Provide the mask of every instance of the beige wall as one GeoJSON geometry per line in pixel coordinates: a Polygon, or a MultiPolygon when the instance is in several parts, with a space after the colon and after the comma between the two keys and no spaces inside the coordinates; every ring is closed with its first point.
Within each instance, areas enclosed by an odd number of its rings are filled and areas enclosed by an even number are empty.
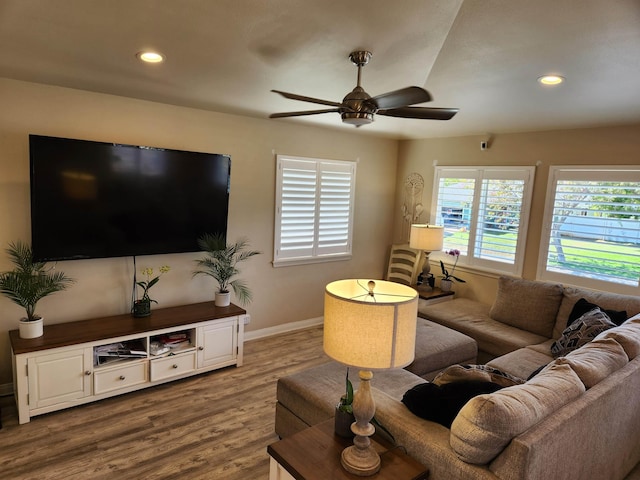
{"type": "MultiPolygon", "coordinates": [[[[555,165],[638,165],[640,158],[640,124],[631,126],[495,135],[490,139],[489,150],[481,151],[480,142],[488,136],[476,136],[405,141],[400,143],[396,196],[394,242],[401,242],[402,218],[400,209],[403,201],[403,187],[406,177],[415,171],[423,176],[425,185],[423,197],[425,209],[421,221],[428,222],[433,187],[434,163],[440,166],[460,166],[475,165],[500,166],[517,165],[536,166],[534,189],[523,274],[524,278],[535,279],[538,259],[538,254],[549,167],[555,165]]],[[[481,272],[473,272],[460,269],[461,275],[468,283],[455,285],[456,292],[463,296],[483,301],[490,304],[494,299],[497,286],[496,276],[481,272]]],[[[436,274],[440,272],[440,266],[432,262],[432,271],[436,274]]]]}
{"type": "MultiPolygon", "coordinates": [[[[254,290],[254,300],[247,308],[253,319],[247,331],[261,330],[322,316],[323,287],[331,280],[356,276],[383,277],[389,243],[401,241],[402,221],[400,211],[405,177],[415,171],[425,178],[424,200],[426,213],[430,209],[434,161],[439,165],[534,165],[538,163],[523,277],[535,278],[541,222],[549,166],[568,164],[637,164],[640,157],[640,126],[499,135],[492,137],[489,150],[480,151],[480,143],[486,136],[431,139],[399,142],[264,119],[254,119],[67,89],[0,79],[0,268],[0,272],[13,268],[3,250],[9,240],[30,240],[29,205],[28,133],[230,154],[233,160],[229,220],[229,239],[247,235],[253,247],[265,253],[246,262],[242,274],[254,290]],[[278,268],[272,268],[275,168],[275,153],[359,161],[357,176],[354,257],[351,261],[278,268]]],[[[128,312],[131,290],[132,258],[59,262],[57,266],[78,281],[71,289],[44,299],[38,309],[47,324],[128,312]]],[[[213,284],[204,277],[192,278],[193,261],[197,253],[139,257],[138,268],[168,264],[173,268],[154,289],[154,296],[164,307],[212,299],[213,284]]],[[[0,385],[11,382],[8,330],[15,329],[22,309],[0,296],[0,385]]],[[[468,283],[455,286],[460,295],[492,303],[495,292],[495,275],[459,270],[468,283]]],[[[421,220],[428,221],[428,212],[421,220]]]]}
{"type": "MultiPolygon", "coordinates": [[[[254,291],[254,301],[246,308],[252,316],[248,331],[266,329],[288,323],[316,318],[322,315],[324,286],[332,280],[357,276],[382,277],[391,236],[398,142],[331,130],[294,125],[281,121],[247,118],[88,92],[0,79],[0,268],[0,272],[13,268],[4,251],[8,242],[20,239],[30,242],[28,133],[228,154],[232,157],[231,187],[228,234],[230,240],[247,235],[253,247],[265,252],[243,264],[242,274],[254,291]],[[359,161],[357,174],[353,260],[348,261],[278,268],[272,268],[275,180],[275,153],[359,161]]],[[[133,271],[131,257],[123,258],[58,262],[58,268],[78,280],[71,289],[46,298],[37,305],[47,324],[128,312],[133,271]]],[[[152,296],[165,306],[212,300],[213,282],[202,276],[192,279],[193,261],[199,254],[172,254],[137,258],[138,269],[169,264],[172,269],[154,288],[152,296]]],[[[23,310],[4,297],[0,297],[0,385],[11,382],[8,330],[16,329],[23,310]]],[[[153,234],[162,235],[162,225],[158,225],[153,234]]]]}

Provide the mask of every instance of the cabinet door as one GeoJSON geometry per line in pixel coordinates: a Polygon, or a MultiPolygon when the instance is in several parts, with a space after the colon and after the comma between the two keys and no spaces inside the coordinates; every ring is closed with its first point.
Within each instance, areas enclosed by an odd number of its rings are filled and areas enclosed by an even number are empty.
{"type": "Polygon", "coordinates": [[[237,341],[238,343],[237,329],[238,318],[219,320],[198,328],[198,368],[204,368],[219,365],[230,365],[234,363],[237,357],[237,341]]]}
{"type": "Polygon", "coordinates": [[[28,359],[29,403],[29,408],[40,408],[76,400],[91,395],[92,355],[92,348],[75,348],[56,353],[33,356],[28,359]]]}

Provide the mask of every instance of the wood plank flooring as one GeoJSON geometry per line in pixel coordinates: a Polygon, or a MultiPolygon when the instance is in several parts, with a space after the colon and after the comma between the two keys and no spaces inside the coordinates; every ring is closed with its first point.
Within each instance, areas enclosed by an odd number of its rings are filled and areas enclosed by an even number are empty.
{"type": "Polygon", "coordinates": [[[328,361],[322,350],[322,328],[316,327],[245,342],[244,364],[241,368],[232,367],[86,405],[35,417],[27,424],[19,425],[12,396],[0,398],[3,427],[0,431],[0,478],[4,480],[103,479],[191,479],[268,480],[269,463],[266,447],[278,439],[274,432],[276,382],[279,377],[328,361]]]}

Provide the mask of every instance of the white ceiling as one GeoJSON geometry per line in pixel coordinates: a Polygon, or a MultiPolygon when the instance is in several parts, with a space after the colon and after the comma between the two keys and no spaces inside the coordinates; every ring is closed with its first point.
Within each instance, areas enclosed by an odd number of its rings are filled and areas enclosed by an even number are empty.
{"type": "Polygon", "coordinates": [[[0,76],[261,118],[275,112],[319,109],[318,105],[286,99],[270,91],[275,89],[338,102],[355,86],[357,71],[347,58],[351,50],[366,49],[374,55],[363,71],[362,85],[371,96],[411,85],[426,87],[435,100],[420,106],[457,107],[461,111],[449,121],[403,119],[378,116],[373,124],[358,128],[341,124],[338,113],[270,120],[274,122],[297,122],[397,138],[421,138],[625,124],[640,122],[640,0],[124,0],[0,0],[0,76]],[[145,66],[135,58],[136,52],[151,47],[167,55],[165,64],[145,66]],[[568,81],[555,89],[539,85],[535,78],[548,72],[563,75],[568,81]]]}

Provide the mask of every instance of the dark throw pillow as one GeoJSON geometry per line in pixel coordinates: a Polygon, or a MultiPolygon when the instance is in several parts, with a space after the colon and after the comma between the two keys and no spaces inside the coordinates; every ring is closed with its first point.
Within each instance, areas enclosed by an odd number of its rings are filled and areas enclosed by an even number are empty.
{"type": "Polygon", "coordinates": [[[628,316],[626,311],[618,311],[606,309],[603,308],[586,300],[585,298],[580,298],[575,304],[568,318],[567,325],[568,327],[576,320],[586,313],[596,308],[600,308],[609,318],[612,322],[618,326],[625,322],[627,320],[628,316]]]}
{"type": "Polygon", "coordinates": [[[555,357],[565,356],[570,352],[590,342],[598,335],[602,332],[616,326],[609,318],[608,315],[596,307],[580,317],[564,330],[560,338],[553,342],[551,349],[551,354],[555,357]]]}
{"type": "Polygon", "coordinates": [[[413,414],[427,420],[435,422],[449,428],[460,410],[469,400],[477,395],[495,392],[503,387],[492,382],[471,381],[450,383],[439,386],[432,383],[419,384],[406,392],[401,400],[413,414]]]}
{"type": "Polygon", "coordinates": [[[528,381],[532,379],[533,378],[544,369],[547,365],[548,364],[544,364],[537,368],[528,376],[526,380],[528,381]]]}

